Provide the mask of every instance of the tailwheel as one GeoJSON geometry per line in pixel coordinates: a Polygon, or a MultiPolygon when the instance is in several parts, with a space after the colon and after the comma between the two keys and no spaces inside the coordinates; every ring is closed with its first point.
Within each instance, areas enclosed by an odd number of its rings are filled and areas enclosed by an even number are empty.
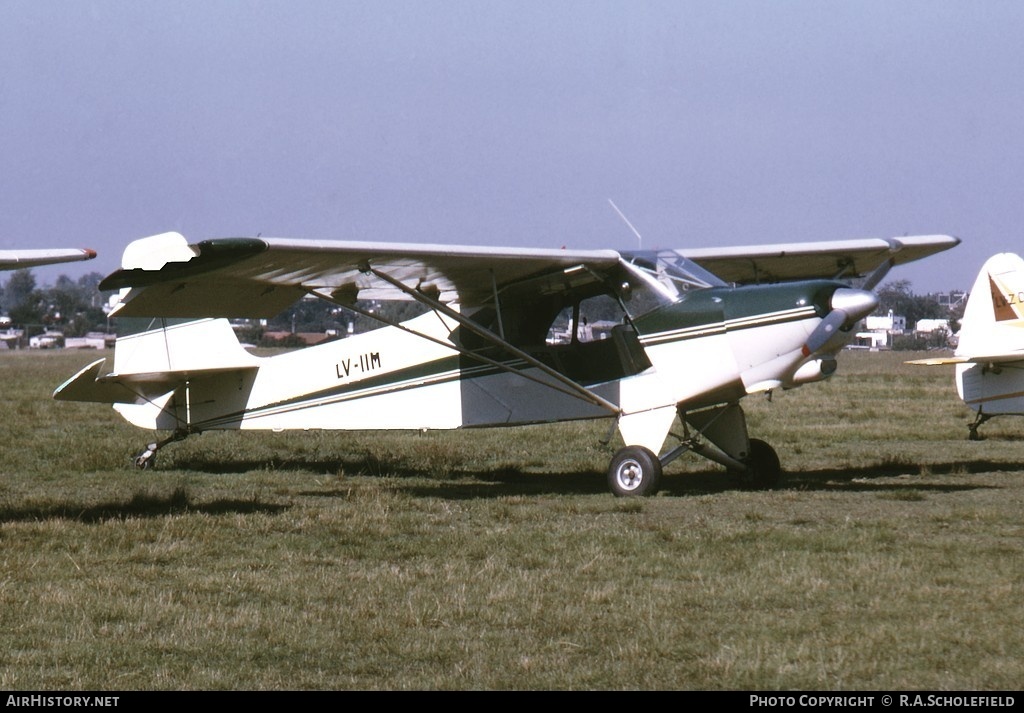
{"type": "Polygon", "coordinates": [[[978,429],[981,425],[991,418],[991,416],[983,413],[980,410],[976,418],[969,426],[969,433],[968,440],[973,441],[979,441],[984,440],[984,437],[979,434],[978,429]]]}
{"type": "Polygon", "coordinates": [[[782,474],[780,462],[777,453],[770,445],[760,439],[750,439],[748,456],[744,459],[748,469],[740,475],[744,486],[751,489],[762,490],[774,488],[780,483],[782,474]]]}
{"type": "Polygon", "coordinates": [[[662,466],[659,458],[648,449],[641,446],[627,446],[617,452],[611,461],[608,473],[608,483],[613,494],[618,497],[653,495],[657,492],[662,474],[662,466]]]}
{"type": "Polygon", "coordinates": [[[147,470],[153,468],[155,464],[155,457],[158,443],[151,443],[143,450],[132,457],[132,462],[135,467],[141,470],[147,470]]]}
{"type": "Polygon", "coordinates": [[[181,440],[188,436],[191,432],[185,429],[181,429],[174,432],[167,438],[157,442],[151,442],[141,451],[136,454],[132,457],[132,462],[135,467],[141,470],[145,470],[152,469],[155,465],[155,457],[158,450],[170,443],[181,440]]]}

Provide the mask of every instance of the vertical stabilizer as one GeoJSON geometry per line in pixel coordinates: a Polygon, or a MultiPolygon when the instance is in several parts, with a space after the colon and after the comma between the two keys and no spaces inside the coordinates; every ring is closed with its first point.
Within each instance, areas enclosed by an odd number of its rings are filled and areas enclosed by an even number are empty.
{"type": "Polygon", "coordinates": [[[154,327],[144,332],[117,338],[114,359],[114,372],[120,375],[129,374],[200,371],[220,369],[254,367],[260,359],[245,351],[239,343],[228,321],[224,319],[203,319],[193,321],[174,323],[164,320],[154,320],[154,327]]]}
{"type": "Polygon", "coordinates": [[[1000,253],[988,259],[977,277],[965,310],[956,356],[962,361],[956,366],[956,381],[958,394],[965,404],[978,413],[978,417],[970,426],[970,439],[979,439],[978,427],[994,415],[1024,413],[1024,330],[1024,260],[1016,254],[1000,253]]]}
{"type": "Polygon", "coordinates": [[[957,355],[970,358],[981,355],[1002,355],[1020,352],[1024,355],[1024,260],[1016,254],[1002,253],[990,257],[981,269],[971,292],[963,318],[957,355]]]}

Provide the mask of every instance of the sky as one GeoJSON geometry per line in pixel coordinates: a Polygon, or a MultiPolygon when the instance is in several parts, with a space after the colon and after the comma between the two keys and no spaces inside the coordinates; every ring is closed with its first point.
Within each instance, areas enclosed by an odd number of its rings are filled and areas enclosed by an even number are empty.
{"type": "Polygon", "coordinates": [[[969,288],[986,257],[999,251],[1019,252],[1024,198],[1024,3],[999,1],[535,0],[216,0],[1,0],[0,19],[0,248],[91,247],[100,253],[93,262],[36,269],[38,281],[117,269],[124,245],[137,238],[177,230],[192,242],[213,237],[254,236],[531,247],[636,248],[637,238],[608,203],[611,198],[643,236],[643,247],[709,247],[942,233],[962,238],[960,247],[891,272],[918,293],[969,288]]]}

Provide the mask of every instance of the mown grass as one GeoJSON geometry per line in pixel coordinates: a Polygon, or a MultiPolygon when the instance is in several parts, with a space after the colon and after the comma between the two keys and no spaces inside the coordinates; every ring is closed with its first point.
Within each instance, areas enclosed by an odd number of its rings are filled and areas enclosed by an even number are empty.
{"type": "Polygon", "coordinates": [[[167,447],[153,471],[131,471],[127,460],[149,438],[100,405],[55,403],[48,394],[90,357],[72,353],[0,354],[7,396],[0,481],[0,688],[28,689],[1018,689],[1024,677],[1022,534],[1024,420],[998,419],[984,426],[985,442],[966,441],[970,412],[957,402],[949,370],[904,366],[900,354],[844,353],[834,380],[745,402],[752,433],[776,446],[788,474],[783,488],[770,492],[739,491],[721,469],[689,456],[671,465],[657,498],[619,501],[606,492],[604,472],[612,448],[600,445],[608,424],[578,424],[455,433],[209,433],[167,447]]]}

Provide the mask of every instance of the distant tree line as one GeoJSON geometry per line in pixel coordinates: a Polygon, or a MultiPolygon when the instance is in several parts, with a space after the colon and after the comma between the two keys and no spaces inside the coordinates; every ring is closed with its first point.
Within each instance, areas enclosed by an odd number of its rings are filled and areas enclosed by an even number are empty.
{"type": "Polygon", "coordinates": [[[91,331],[106,331],[107,317],[104,308],[111,292],[101,293],[97,288],[104,275],[94,271],[75,280],[64,275],[60,276],[53,286],[39,287],[30,269],[15,270],[0,287],[0,313],[12,324],[24,328],[31,333],[38,333],[50,329],[60,330],[66,336],[82,336],[91,331]]]}
{"type": "Polygon", "coordinates": [[[951,312],[947,307],[940,304],[934,295],[916,295],[911,290],[911,283],[906,280],[898,280],[893,282],[885,283],[878,290],[879,306],[874,314],[885,315],[891,310],[894,314],[905,317],[908,325],[912,326],[922,319],[958,319],[962,317],[963,305],[958,306],[958,311],[951,312]]]}

